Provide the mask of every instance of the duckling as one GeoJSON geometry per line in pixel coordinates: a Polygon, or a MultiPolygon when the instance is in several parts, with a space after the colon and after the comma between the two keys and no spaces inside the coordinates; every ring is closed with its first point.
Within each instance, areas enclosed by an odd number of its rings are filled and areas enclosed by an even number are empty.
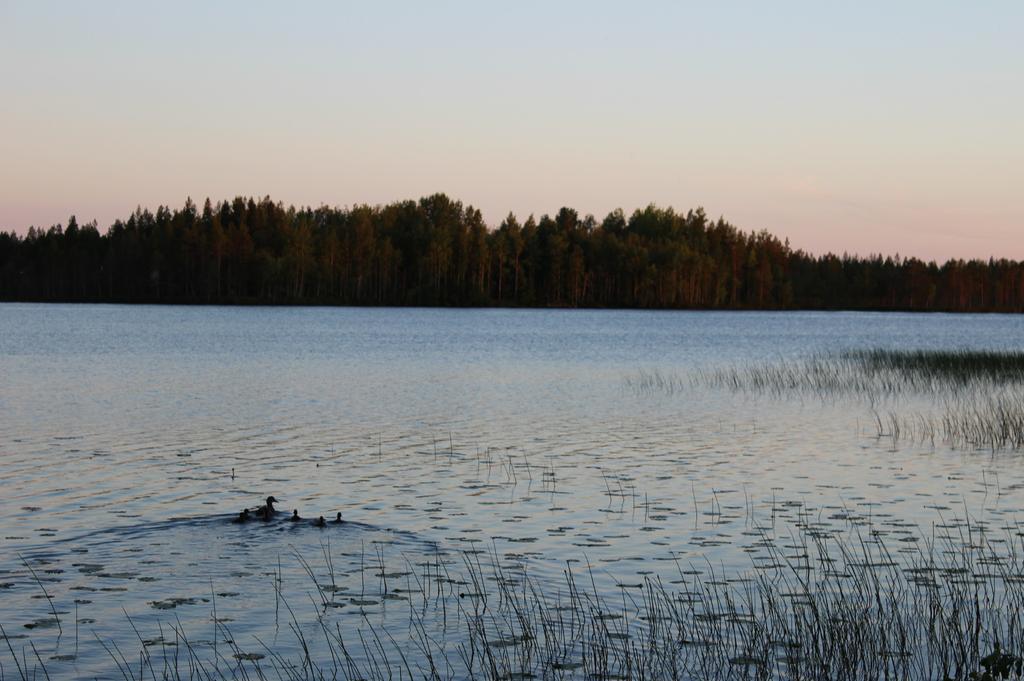
{"type": "Polygon", "coordinates": [[[292,517],[288,519],[291,522],[297,522],[301,520],[301,519],[296,508],[295,510],[294,508],[292,517]]]}
{"type": "Polygon", "coordinates": [[[238,524],[245,523],[249,521],[250,517],[248,509],[243,509],[236,518],[234,518],[231,522],[238,524]]]}
{"type": "Polygon", "coordinates": [[[314,527],[322,528],[326,526],[326,522],[323,516],[319,516],[317,520],[313,522],[314,527]]]}
{"type": "Polygon", "coordinates": [[[343,521],[341,512],[337,512],[336,517],[332,522],[336,524],[341,524],[343,521]]]}

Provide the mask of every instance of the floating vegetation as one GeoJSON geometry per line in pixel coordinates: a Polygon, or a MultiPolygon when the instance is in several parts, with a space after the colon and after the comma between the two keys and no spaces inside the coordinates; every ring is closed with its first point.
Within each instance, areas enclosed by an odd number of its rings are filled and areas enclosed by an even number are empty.
{"type": "Polygon", "coordinates": [[[41,618],[29,623],[24,624],[25,629],[53,628],[58,627],[59,621],[55,616],[54,618],[41,618]]]}
{"type": "Polygon", "coordinates": [[[155,601],[150,602],[150,606],[155,609],[162,610],[169,610],[174,609],[181,605],[193,605],[202,602],[206,602],[209,600],[204,598],[184,597],[178,597],[155,601]]]}

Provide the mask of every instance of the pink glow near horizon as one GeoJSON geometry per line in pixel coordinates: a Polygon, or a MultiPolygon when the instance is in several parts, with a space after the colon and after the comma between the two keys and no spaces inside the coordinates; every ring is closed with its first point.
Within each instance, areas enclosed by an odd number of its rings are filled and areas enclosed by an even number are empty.
{"type": "Polygon", "coordinates": [[[236,5],[155,8],[8,3],[0,11],[0,76],[5,100],[0,117],[0,231],[96,219],[102,229],[140,205],[150,207],[254,194],[297,205],[383,203],[441,192],[480,208],[493,227],[511,210],[518,215],[553,213],[564,204],[600,218],[615,207],[631,210],[653,203],[683,211],[699,206],[747,231],[765,229],[809,252],[896,253],[928,259],[1005,257],[1024,260],[1024,58],[1015,38],[1024,10],[1013,3],[978,8],[878,7],[708,8],[655,3],[639,10],[592,3],[497,9],[462,3],[361,8],[311,4],[298,9],[236,5]]]}

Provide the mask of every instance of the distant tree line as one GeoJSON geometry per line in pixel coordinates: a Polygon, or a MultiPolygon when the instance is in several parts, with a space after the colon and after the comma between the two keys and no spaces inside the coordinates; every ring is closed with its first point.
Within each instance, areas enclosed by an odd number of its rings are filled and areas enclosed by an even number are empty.
{"type": "Polygon", "coordinates": [[[618,209],[599,221],[569,208],[520,222],[512,213],[494,230],[488,229],[479,210],[440,194],[381,206],[287,208],[268,199],[238,198],[199,208],[189,199],[181,209],[138,210],[100,234],[96,222],[30,229],[25,236],[0,231],[0,299],[9,301],[470,306],[533,306],[730,309],[846,309],[1024,312],[1024,263],[1010,260],[951,260],[941,265],[912,258],[809,255],[764,231],[747,234],[721,219],[711,221],[701,209],[681,213],[651,205],[628,216],[618,209]]]}

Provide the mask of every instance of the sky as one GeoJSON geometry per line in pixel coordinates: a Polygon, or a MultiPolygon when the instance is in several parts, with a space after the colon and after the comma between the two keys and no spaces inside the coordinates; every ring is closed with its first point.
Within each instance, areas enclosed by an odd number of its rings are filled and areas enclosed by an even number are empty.
{"type": "Polygon", "coordinates": [[[267,195],[288,205],[384,203],[442,192],[479,208],[493,228],[511,211],[523,219],[569,206],[601,218],[617,206],[628,212],[651,203],[683,211],[699,206],[747,231],[767,230],[811,253],[899,254],[929,259],[1006,257],[1024,260],[1024,2],[570,2],[177,2],[173,3],[0,1],[0,230],[25,232],[29,226],[96,219],[102,229],[137,207],[181,206],[189,195],[195,200],[267,195]]]}

